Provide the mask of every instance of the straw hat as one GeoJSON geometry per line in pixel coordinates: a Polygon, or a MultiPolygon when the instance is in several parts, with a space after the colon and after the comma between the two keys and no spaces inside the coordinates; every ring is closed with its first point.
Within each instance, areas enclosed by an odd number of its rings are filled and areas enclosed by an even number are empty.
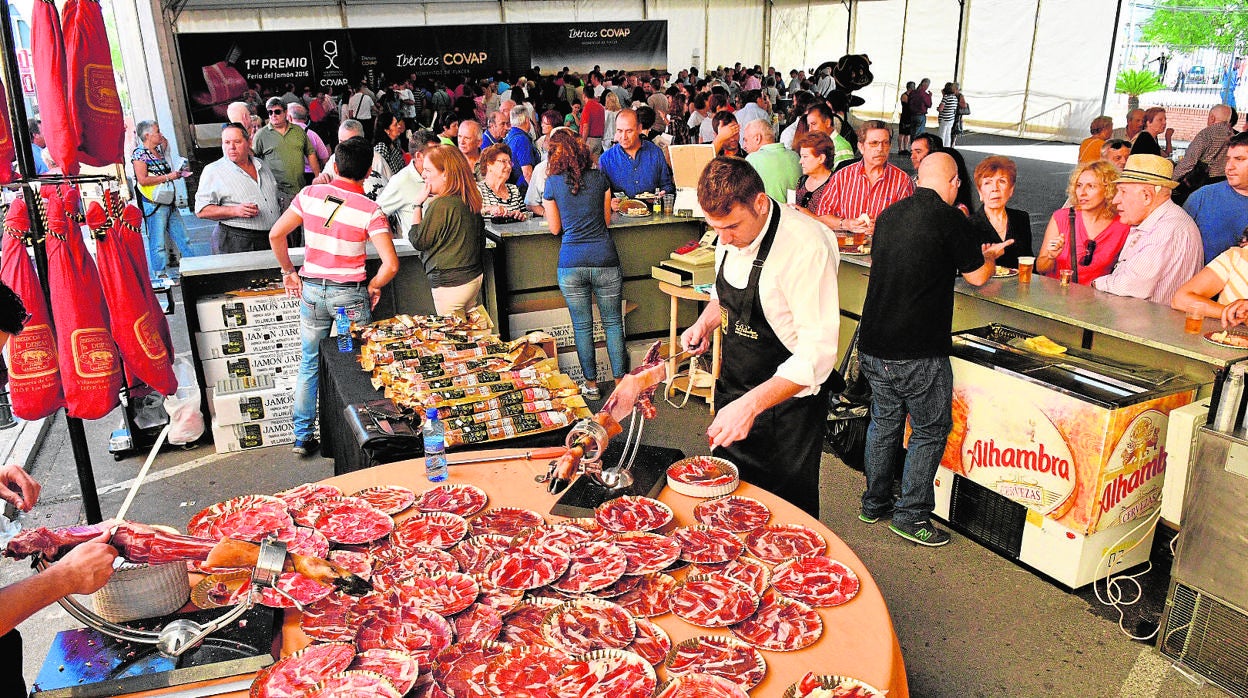
{"type": "Polygon", "coordinates": [[[1173,189],[1179,184],[1173,179],[1174,166],[1171,161],[1158,155],[1138,154],[1129,156],[1121,173],[1115,181],[1116,184],[1135,183],[1158,185],[1173,189]]]}

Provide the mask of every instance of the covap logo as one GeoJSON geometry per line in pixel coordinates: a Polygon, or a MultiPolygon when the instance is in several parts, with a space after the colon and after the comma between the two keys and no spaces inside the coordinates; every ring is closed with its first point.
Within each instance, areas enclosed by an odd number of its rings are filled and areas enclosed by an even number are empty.
{"type": "Polygon", "coordinates": [[[326,70],[331,69],[340,69],[336,62],[339,56],[339,52],[338,45],[336,40],[326,40],[323,44],[322,48],[326,61],[326,70]]]}

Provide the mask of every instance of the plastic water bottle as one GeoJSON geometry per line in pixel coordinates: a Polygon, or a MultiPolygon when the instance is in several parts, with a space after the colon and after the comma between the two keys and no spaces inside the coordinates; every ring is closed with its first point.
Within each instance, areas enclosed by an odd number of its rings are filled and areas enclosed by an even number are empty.
{"type": "Polygon", "coordinates": [[[337,342],[339,351],[344,353],[353,351],[353,340],[350,329],[351,325],[350,318],[347,316],[346,307],[338,307],[336,313],[336,318],[337,342]]]}
{"type": "Polygon", "coordinates": [[[430,482],[442,482],[448,478],[448,466],[445,454],[445,430],[444,425],[438,417],[438,408],[428,408],[422,428],[426,476],[430,482]]]}

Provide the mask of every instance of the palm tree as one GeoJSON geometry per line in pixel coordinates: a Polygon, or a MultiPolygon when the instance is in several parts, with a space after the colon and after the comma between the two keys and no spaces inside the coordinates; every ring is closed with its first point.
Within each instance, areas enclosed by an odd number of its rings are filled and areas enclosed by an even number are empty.
{"type": "Polygon", "coordinates": [[[1146,93],[1165,89],[1165,85],[1161,82],[1153,71],[1138,69],[1133,69],[1120,72],[1116,82],[1115,93],[1124,93],[1128,95],[1128,109],[1133,110],[1139,108],[1139,97],[1146,93]]]}

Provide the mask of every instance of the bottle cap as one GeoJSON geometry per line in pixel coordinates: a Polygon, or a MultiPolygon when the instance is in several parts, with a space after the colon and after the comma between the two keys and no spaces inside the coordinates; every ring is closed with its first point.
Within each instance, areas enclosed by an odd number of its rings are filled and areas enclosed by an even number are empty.
{"type": "Polygon", "coordinates": [[[436,420],[438,417],[438,409],[435,407],[427,408],[425,416],[427,420],[436,420]]]}
{"type": "Polygon", "coordinates": [[[338,307],[336,310],[336,314],[340,316],[342,316],[346,314],[346,308],[344,307],[338,307]]]}

